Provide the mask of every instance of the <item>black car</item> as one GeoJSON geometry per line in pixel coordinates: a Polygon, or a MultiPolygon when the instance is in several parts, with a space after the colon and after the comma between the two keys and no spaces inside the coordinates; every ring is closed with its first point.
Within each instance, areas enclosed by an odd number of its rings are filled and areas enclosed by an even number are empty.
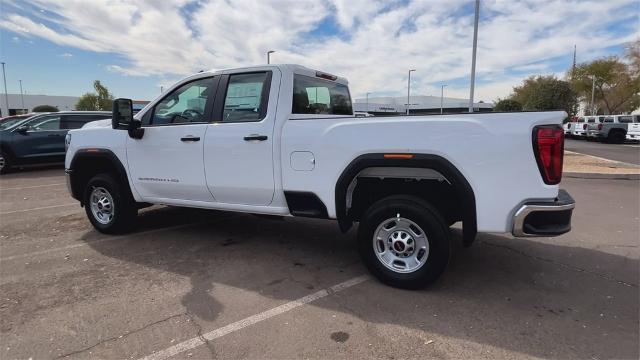
{"type": "Polygon", "coordinates": [[[68,130],[80,128],[85,124],[92,121],[111,118],[111,112],[91,112],[70,111],[66,112],[44,113],[32,116],[26,119],[8,119],[0,122],[0,173],[6,173],[11,167],[18,166],[51,163],[60,163],[64,161],[65,151],[65,137],[68,130]]]}

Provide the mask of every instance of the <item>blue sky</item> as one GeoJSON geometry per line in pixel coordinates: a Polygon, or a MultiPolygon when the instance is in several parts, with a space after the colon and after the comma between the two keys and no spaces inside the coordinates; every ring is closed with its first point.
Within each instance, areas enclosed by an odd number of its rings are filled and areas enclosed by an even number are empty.
{"type": "MultiPolygon", "coordinates": [[[[473,0],[430,1],[323,0],[307,1],[281,0],[266,1],[240,0],[167,0],[163,1],[125,0],[64,1],[44,0],[2,0],[0,11],[0,60],[6,62],[7,82],[10,94],[19,92],[18,80],[22,80],[27,94],[69,95],[76,96],[91,90],[93,80],[101,80],[118,98],[151,99],[160,94],[160,86],[167,86],[184,76],[203,69],[217,69],[265,63],[266,50],[275,50],[273,62],[296,63],[348,77],[354,97],[362,97],[367,91],[375,95],[403,95],[406,91],[406,71],[411,68],[418,70],[412,76],[412,93],[439,96],[440,84],[447,84],[447,96],[465,97],[468,93],[473,13],[473,0]]],[[[622,55],[626,44],[638,40],[640,3],[636,0],[583,1],[525,0],[482,0],[479,36],[477,100],[491,101],[504,96],[526,76],[540,74],[555,74],[561,77],[571,64],[573,45],[578,45],[578,62],[611,55],[622,55]]]]}

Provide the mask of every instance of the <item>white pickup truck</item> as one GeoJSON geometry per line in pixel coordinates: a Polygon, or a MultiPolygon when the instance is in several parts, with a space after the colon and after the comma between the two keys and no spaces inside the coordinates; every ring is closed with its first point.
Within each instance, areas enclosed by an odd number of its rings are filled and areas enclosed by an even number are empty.
{"type": "Polygon", "coordinates": [[[282,216],[301,216],[336,220],[343,232],[357,222],[359,250],[368,269],[385,283],[404,288],[420,288],[438,279],[448,263],[451,249],[449,227],[461,220],[464,244],[470,245],[478,232],[511,233],[515,236],[554,236],[569,232],[574,201],[559,185],[562,173],[564,112],[501,113],[355,118],[346,79],[295,65],[270,65],[195,74],[180,81],[133,116],[130,99],[116,99],[111,123],[97,123],[68,133],[66,163],[70,194],[84,206],[89,220],[98,231],[109,233],[125,232],[133,226],[138,209],[150,203],[282,216]]]}

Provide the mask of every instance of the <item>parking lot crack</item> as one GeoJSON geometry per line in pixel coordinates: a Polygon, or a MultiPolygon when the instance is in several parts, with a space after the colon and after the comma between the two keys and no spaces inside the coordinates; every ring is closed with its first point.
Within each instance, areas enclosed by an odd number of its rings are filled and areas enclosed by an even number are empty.
{"type": "Polygon", "coordinates": [[[482,241],[481,244],[503,249],[510,251],[529,258],[550,263],[572,270],[589,274],[599,277],[608,281],[612,281],[625,286],[638,288],[638,284],[631,283],[611,277],[611,276],[583,268],[572,265],[567,264],[559,261],[538,256],[529,254],[525,252],[505,245],[497,244],[485,241],[482,241]]]}
{"type": "Polygon", "coordinates": [[[205,344],[211,354],[212,359],[213,358],[217,358],[215,350],[212,343],[207,339],[203,336],[203,330],[201,326],[189,312],[188,311],[185,313],[189,320],[193,325],[196,330],[197,337],[205,344]]]}
{"type": "Polygon", "coordinates": [[[175,318],[182,316],[189,315],[186,313],[179,313],[148,324],[144,326],[134,330],[129,331],[121,335],[111,337],[79,350],[74,351],[57,356],[55,359],[59,359],[68,357],[74,355],[83,353],[99,346],[103,344],[121,339],[126,337],[130,335],[144,330],[151,327],[175,318]]]}

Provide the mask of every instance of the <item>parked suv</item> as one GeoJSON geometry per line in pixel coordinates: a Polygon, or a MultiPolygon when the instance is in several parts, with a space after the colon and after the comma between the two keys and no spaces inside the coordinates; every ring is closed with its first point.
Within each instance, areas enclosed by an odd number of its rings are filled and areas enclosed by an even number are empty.
{"type": "Polygon", "coordinates": [[[68,130],[81,128],[85,124],[92,121],[111,118],[111,112],[84,112],[70,111],[68,112],[44,113],[32,116],[25,119],[13,119],[0,122],[0,174],[5,173],[14,166],[30,165],[48,163],[63,163],[65,153],[65,137],[68,130]]]}
{"type": "Polygon", "coordinates": [[[636,129],[632,125],[638,121],[638,115],[608,115],[606,116],[600,116],[601,122],[589,125],[587,132],[588,138],[597,139],[603,142],[613,143],[622,144],[628,136],[628,132],[631,126],[631,130],[636,129]]]}

